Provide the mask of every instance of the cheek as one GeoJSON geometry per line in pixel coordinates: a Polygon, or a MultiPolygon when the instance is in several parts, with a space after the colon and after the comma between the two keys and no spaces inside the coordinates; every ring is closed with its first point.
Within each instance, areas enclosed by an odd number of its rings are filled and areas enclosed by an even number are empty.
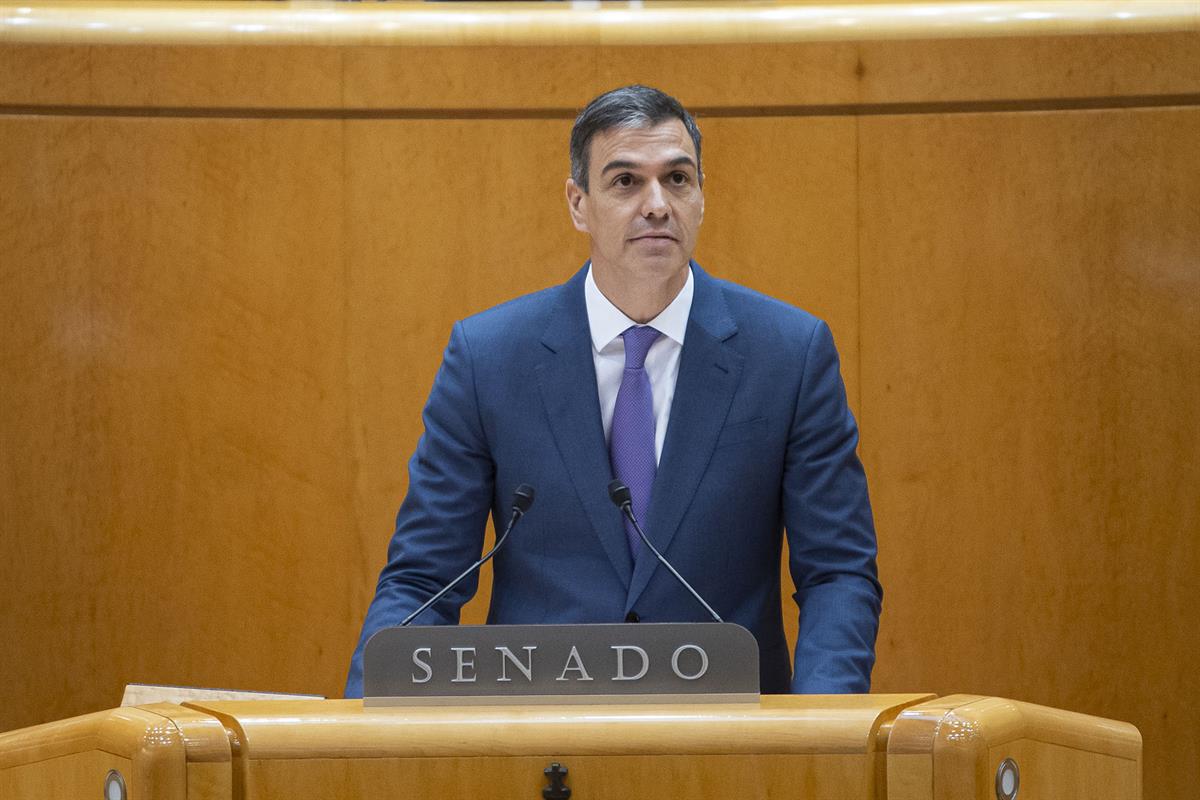
{"type": "Polygon", "coordinates": [[[626,214],[614,212],[605,216],[600,223],[603,230],[611,237],[623,237],[626,230],[628,230],[630,225],[630,217],[626,214]]]}

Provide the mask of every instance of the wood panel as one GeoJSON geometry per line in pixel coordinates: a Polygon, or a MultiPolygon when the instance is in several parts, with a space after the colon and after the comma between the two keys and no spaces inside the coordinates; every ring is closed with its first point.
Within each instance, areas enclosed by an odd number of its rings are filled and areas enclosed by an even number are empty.
{"type": "MultiPolygon", "coordinates": [[[[0,789],[6,797],[70,797],[82,787],[91,789],[90,796],[103,796],[104,778],[108,771],[114,769],[124,774],[130,774],[130,760],[98,751],[91,752],[51,759],[30,764],[13,767],[0,771],[0,789]]],[[[163,797],[163,800],[184,800],[182,796],[178,798],[163,797]]]]}
{"type": "MultiPolygon", "coordinates": [[[[993,779],[1003,759],[1011,758],[1021,766],[1020,795],[1035,800],[1097,800],[1102,797],[1133,798],[1141,796],[1143,783],[1141,764],[1132,760],[1109,757],[1078,749],[1031,740],[1023,740],[997,749],[988,760],[984,775],[993,779]]],[[[954,796],[946,792],[947,799],[954,796]]]]}
{"type": "Polygon", "coordinates": [[[1129,724],[992,696],[869,695],[779,696],[738,704],[533,705],[366,708],[360,700],[220,701],[114,710],[0,735],[0,784],[13,799],[86,796],[112,765],[125,774],[135,795],[170,798],[188,796],[202,799],[373,796],[397,786],[409,795],[504,797],[533,795],[547,783],[543,770],[554,761],[567,768],[571,790],[589,796],[641,798],[673,793],[694,797],[814,797],[853,800],[957,800],[995,797],[994,775],[1002,759],[1015,758],[1021,773],[1021,797],[1135,800],[1140,797],[1141,737],[1129,724]]]}
{"type": "Polygon", "coordinates": [[[875,686],[966,687],[1133,721],[1146,737],[1148,787],[1158,796],[1184,796],[1199,777],[1196,760],[1198,678],[1187,666],[1200,658],[1200,634],[1180,621],[1196,617],[1197,550],[1200,420],[1200,173],[1194,142],[1200,139],[1200,110],[1181,109],[888,117],[862,121],[862,415],[888,594],[875,686]]]}
{"type": "Polygon", "coordinates": [[[358,701],[217,703],[196,706],[223,718],[245,744],[247,797],[281,798],[303,793],[372,795],[382,786],[402,786],[411,794],[447,793],[482,798],[535,795],[546,782],[542,771],[554,760],[567,764],[574,793],[590,796],[639,798],[662,795],[665,786],[687,797],[778,797],[801,791],[812,797],[869,798],[874,784],[876,729],[907,706],[930,698],[919,695],[769,697],[760,704],[458,707],[368,709],[358,701]]]}
{"type": "Polygon", "coordinates": [[[905,708],[893,722],[887,744],[887,796],[893,800],[958,800],[965,797],[988,798],[997,796],[996,775],[1005,758],[1015,761],[1019,775],[1019,796],[1035,798],[1106,798],[1141,798],[1142,739],[1135,727],[1124,723],[1002,698],[955,694],[905,708]]]}
{"type": "Polygon", "coordinates": [[[651,800],[667,794],[699,800],[723,800],[734,797],[747,798],[820,797],[824,800],[859,800],[869,796],[864,789],[870,779],[870,758],[865,755],[724,755],[586,756],[555,749],[550,756],[511,757],[371,759],[343,765],[315,760],[278,760],[250,763],[250,800],[285,800],[307,791],[331,798],[349,789],[349,796],[368,796],[380,787],[403,786],[407,795],[428,797],[443,793],[453,796],[495,800],[517,797],[538,797],[548,784],[544,772],[554,760],[565,765],[569,771],[567,782],[574,797],[618,797],[627,800],[651,800]]]}
{"type": "MultiPolygon", "coordinates": [[[[30,5],[32,17],[59,20],[58,40],[0,28],[0,604],[9,646],[0,650],[0,729],[111,706],[128,680],[336,694],[383,556],[426,394],[453,319],[569,276],[587,252],[561,208],[571,113],[593,93],[628,80],[659,83],[702,111],[709,196],[698,258],[713,271],[814,310],[831,321],[856,412],[878,517],[886,598],[876,688],[984,691],[1136,721],[1146,734],[1149,796],[1177,796],[1198,781],[1195,664],[1200,642],[1187,625],[1197,610],[1198,299],[1200,33],[1187,4],[995,4],[1007,21],[964,23],[967,4],[942,4],[951,25],[914,30],[904,4],[866,4],[852,26],[824,13],[811,28],[746,23],[662,28],[589,17],[576,28],[454,28],[440,44],[388,28],[398,8],[352,9],[357,32],[327,45],[302,32],[293,6],[213,7],[230,27],[277,9],[261,36],[229,27],[227,43],[197,47],[171,32],[125,38],[82,26],[80,13],[123,14],[103,7],[30,5]],[[1064,15],[1045,28],[1016,15],[1053,6],[1064,15]]],[[[812,7],[777,4],[792,24],[812,7]]],[[[482,619],[482,597],[465,616],[482,619]]]]}
{"type": "Polygon", "coordinates": [[[383,112],[412,117],[452,109],[476,113],[486,109],[570,117],[581,101],[611,87],[654,77],[656,84],[685,98],[693,109],[735,108],[754,113],[773,108],[812,114],[829,105],[846,114],[859,107],[923,104],[998,103],[1020,101],[1114,103],[1116,98],[1179,99],[1193,104],[1199,94],[1194,56],[1200,21],[1187,31],[1094,35],[895,40],[759,42],[719,41],[703,46],[681,44],[669,37],[640,46],[624,43],[566,45],[553,41],[540,45],[512,43],[456,47],[442,45],[322,47],[293,43],[198,47],[161,43],[92,45],[15,42],[0,48],[0,105],[130,109],[203,109],[205,114],[231,110],[320,114],[338,110],[365,115],[383,112]]]}
{"type": "Polygon", "coordinates": [[[926,103],[979,103],[1056,98],[1099,101],[1103,104],[1121,105],[1123,99],[1186,95],[1194,105],[1197,90],[1196,37],[1194,30],[1130,35],[1104,35],[1094,30],[1091,35],[944,39],[940,40],[876,40],[863,42],[859,49],[863,78],[860,102],[887,104],[926,103]]]}
{"type": "Polygon", "coordinates": [[[753,703],[652,703],[596,705],[403,706],[365,707],[361,700],[289,701],[218,701],[188,704],[191,708],[220,718],[230,730],[235,730],[248,758],[261,761],[279,759],[367,759],[379,757],[459,757],[472,754],[511,756],[539,755],[557,750],[585,755],[760,754],[768,753],[817,755],[864,754],[878,746],[876,729],[909,705],[934,700],[929,694],[872,694],[868,695],[770,696],[753,703]]]}
{"type": "Polygon", "coordinates": [[[879,749],[887,745],[876,733],[906,707],[933,699],[928,695],[778,697],[747,704],[653,704],[556,707],[552,705],[488,707],[370,709],[358,701],[227,701],[113,710],[0,735],[0,784],[13,799],[85,796],[101,784],[109,766],[122,771],[134,796],[169,799],[184,796],[215,800],[225,797],[374,796],[387,787],[402,786],[407,794],[446,793],[475,797],[511,797],[514,787],[534,793],[546,783],[542,770],[553,760],[566,762],[574,790],[602,796],[644,797],[669,785],[690,796],[780,796],[801,786],[810,796],[871,798],[879,749]]]}
{"type": "MultiPolygon", "coordinates": [[[[313,672],[341,670],[351,635],[325,639],[354,615],[350,582],[328,566],[340,563],[356,522],[347,511],[351,494],[345,353],[345,282],[341,227],[340,127],[338,123],[237,120],[5,118],[0,215],[4,220],[3,356],[5,408],[3,423],[5,631],[20,632],[21,648],[3,648],[0,666],[13,697],[37,698],[38,716],[55,718],[116,702],[126,681],[311,688],[313,672]]],[[[31,722],[32,705],[12,717],[6,723],[31,722]]]]}
{"type": "Polygon", "coordinates": [[[136,708],[118,708],[0,735],[0,788],[6,797],[72,797],[103,794],[105,775],[110,768],[122,773],[131,796],[175,800],[184,800],[188,784],[186,750],[190,743],[181,733],[181,728],[210,740],[195,742],[203,754],[200,760],[212,763],[211,728],[205,730],[196,724],[194,716],[181,727],[159,714],[136,708]]]}

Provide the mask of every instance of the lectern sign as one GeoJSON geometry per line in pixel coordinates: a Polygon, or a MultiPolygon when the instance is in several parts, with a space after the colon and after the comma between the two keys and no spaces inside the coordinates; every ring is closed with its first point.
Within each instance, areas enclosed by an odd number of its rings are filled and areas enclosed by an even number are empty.
{"type": "Polygon", "coordinates": [[[746,628],[730,623],[665,623],[661,624],[414,626],[381,630],[370,639],[364,652],[364,702],[368,707],[429,702],[447,703],[550,702],[650,702],[685,696],[693,700],[719,702],[757,701],[759,689],[758,646],[746,628]]]}

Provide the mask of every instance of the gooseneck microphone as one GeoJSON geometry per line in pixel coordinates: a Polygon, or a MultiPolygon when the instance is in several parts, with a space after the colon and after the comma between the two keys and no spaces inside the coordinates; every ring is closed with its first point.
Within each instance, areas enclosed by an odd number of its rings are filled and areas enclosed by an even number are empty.
{"type": "Polygon", "coordinates": [[[407,626],[419,615],[439,600],[465,578],[491,559],[504,543],[515,524],[529,509],[532,505],[534,500],[534,488],[526,484],[522,484],[515,490],[512,501],[512,515],[506,528],[490,551],[404,619],[398,626],[407,626]]]}
{"type": "Polygon", "coordinates": [[[723,622],[722,618],[713,609],[652,544],[642,529],[632,510],[632,502],[630,489],[621,481],[617,479],[608,484],[609,499],[620,509],[633,525],[641,540],[652,553],[705,609],[717,623],[723,622]]]}

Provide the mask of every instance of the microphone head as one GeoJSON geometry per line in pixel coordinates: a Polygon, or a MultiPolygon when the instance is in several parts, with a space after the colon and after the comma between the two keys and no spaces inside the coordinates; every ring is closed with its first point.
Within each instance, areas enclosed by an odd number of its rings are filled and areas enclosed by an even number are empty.
{"type": "Polygon", "coordinates": [[[622,509],[628,505],[631,505],[631,493],[629,489],[620,479],[615,479],[608,484],[608,491],[611,502],[617,507],[622,509]]]}
{"type": "Polygon", "coordinates": [[[515,491],[513,496],[512,507],[515,512],[522,515],[527,512],[533,503],[535,493],[533,487],[527,484],[521,484],[515,491]]]}

